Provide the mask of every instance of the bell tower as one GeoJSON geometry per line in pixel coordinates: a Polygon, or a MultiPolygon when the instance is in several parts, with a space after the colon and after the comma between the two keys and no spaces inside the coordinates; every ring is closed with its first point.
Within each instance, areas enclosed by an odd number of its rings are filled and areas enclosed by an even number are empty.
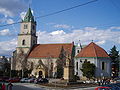
{"type": "Polygon", "coordinates": [[[34,16],[32,15],[31,8],[29,8],[24,18],[21,23],[20,32],[18,35],[18,40],[17,49],[17,53],[19,53],[20,48],[25,52],[23,53],[28,53],[29,49],[30,51],[32,47],[36,44],[37,44],[36,28],[36,21],[34,20],[34,16]]]}

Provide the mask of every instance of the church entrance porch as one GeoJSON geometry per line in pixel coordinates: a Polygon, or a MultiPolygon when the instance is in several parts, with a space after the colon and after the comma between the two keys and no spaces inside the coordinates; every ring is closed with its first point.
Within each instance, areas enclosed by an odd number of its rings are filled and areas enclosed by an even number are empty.
{"type": "Polygon", "coordinates": [[[37,77],[44,78],[46,77],[46,73],[47,73],[43,68],[39,68],[35,71],[37,71],[37,77]]]}
{"type": "Polygon", "coordinates": [[[39,76],[38,77],[42,78],[43,74],[42,71],[39,71],[39,76]]]}

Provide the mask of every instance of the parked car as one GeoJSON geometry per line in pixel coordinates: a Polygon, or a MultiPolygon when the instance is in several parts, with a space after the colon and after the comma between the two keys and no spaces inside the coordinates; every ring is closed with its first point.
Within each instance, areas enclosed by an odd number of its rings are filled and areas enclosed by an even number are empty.
{"type": "Polygon", "coordinates": [[[96,88],[94,89],[96,90],[112,90],[111,87],[98,87],[96,88]]]}
{"type": "Polygon", "coordinates": [[[23,78],[19,81],[22,83],[28,82],[26,81],[30,78],[23,78]]]}
{"type": "Polygon", "coordinates": [[[7,82],[9,79],[9,77],[3,77],[2,80],[3,82],[7,82]]]}
{"type": "Polygon", "coordinates": [[[7,80],[7,82],[15,83],[16,82],[20,82],[20,78],[9,78],[11,79],[7,80]]]}
{"type": "Polygon", "coordinates": [[[37,78],[39,79],[35,79],[34,83],[37,83],[35,84],[40,83],[48,83],[50,81],[48,79],[44,78],[37,78]]]}
{"type": "Polygon", "coordinates": [[[115,83],[120,83],[120,79],[119,79],[115,81],[117,82],[115,83]]]}
{"type": "Polygon", "coordinates": [[[33,83],[35,79],[36,78],[31,78],[26,81],[29,83],[33,83]]]}
{"type": "MultiPolygon", "coordinates": [[[[120,83],[116,83],[116,84],[108,84],[108,85],[104,85],[100,87],[109,87],[109,89],[104,89],[104,90],[120,90],[120,83]]],[[[95,89],[95,90],[101,90],[101,89],[95,89]]],[[[103,90],[103,89],[102,90],[103,90]]]]}

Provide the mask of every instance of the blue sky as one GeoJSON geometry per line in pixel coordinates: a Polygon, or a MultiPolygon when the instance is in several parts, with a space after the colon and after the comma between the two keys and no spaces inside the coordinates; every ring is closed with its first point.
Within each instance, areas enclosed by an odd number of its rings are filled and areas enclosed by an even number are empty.
{"type": "MultiPolygon", "coordinates": [[[[85,44],[89,44],[92,40],[97,44],[104,48],[107,52],[114,46],[112,45],[116,45],[118,50],[120,51],[120,5],[120,0],[98,0],[98,1],[91,3],[87,5],[83,6],[64,12],[54,15],[42,18],[36,19],[37,23],[37,27],[38,43],[69,43],[73,41],[76,43],[80,40],[83,45],[85,44]]],[[[32,10],[35,17],[41,16],[44,15],[61,10],[75,6],[93,0],[0,0],[0,25],[9,24],[15,22],[21,21],[21,19],[25,14],[28,9],[30,3],[30,6],[32,10]]],[[[15,25],[0,27],[0,55],[10,56],[12,55],[12,51],[14,51],[16,46],[17,46],[17,36],[20,30],[20,24],[15,25]]]]}

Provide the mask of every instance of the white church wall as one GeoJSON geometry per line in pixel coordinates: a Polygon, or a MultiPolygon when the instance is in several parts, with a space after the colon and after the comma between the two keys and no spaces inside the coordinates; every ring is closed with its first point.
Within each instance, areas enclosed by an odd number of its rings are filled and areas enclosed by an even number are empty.
{"type": "Polygon", "coordinates": [[[82,68],[82,64],[83,64],[85,60],[90,61],[90,63],[91,63],[95,64],[96,68],[95,73],[95,77],[99,77],[103,76],[106,77],[110,77],[111,71],[111,63],[109,58],[98,58],[100,59],[96,58],[75,58],[74,63],[74,67],[75,65],[74,69],[75,75],[82,77],[83,75],[81,74],[83,74],[81,70],[80,69],[82,68]],[[102,70],[102,62],[105,62],[105,70],[102,70]],[[77,67],[77,63],[78,61],[78,65],[77,67]],[[78,66],[78,70],[77,68],[78,66]]]}
{"type": "Polygon", "coordinates": [[[94,76],[99,77],[110,77],[111,75],[111,63],[110,58],[98,58],[97,63],[98,61],[98,67],[96,69],[96,75],[94,76]],[[103,67],[106,69],[102,70],[102,63],[103,61],[105,66],[103,67]]]}
{"type": "Polygon", "coordinates": [[[74,63],[74,67],[75,65],[74,69],[75,75],[82,77],[83,75],[81,74],[83,74],[81,70],[79,69],[82,69],[82,64],[83,64],[85,60],[90,61],[90,63],[92,63],[96,64],[96,60],[93,58],[75,58],[74,63]],[[78,66],[75,64],[77,64],[78,61],[78,66]],[[78,70],[77,68],[78,67],[78,70]]]}

